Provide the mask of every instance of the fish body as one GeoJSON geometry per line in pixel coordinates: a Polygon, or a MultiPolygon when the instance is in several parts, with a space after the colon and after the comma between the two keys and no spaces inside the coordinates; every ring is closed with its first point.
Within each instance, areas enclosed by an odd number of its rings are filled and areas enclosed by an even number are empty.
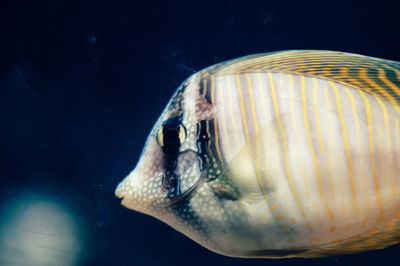
{"type": "Polygon", "coordinates": [[[316,257],[349,253],[382,248],[400,242],[400,118],[399,111],[400,91],[400,63],[392,61],[341,52],[296,50],[248,56],[212,66],[192,75],[179,87],[150,133],[137,166],[118,186],[116,193],[126,207],[158,218],[207,248],[225,255],[237,257],[316,257]]]}

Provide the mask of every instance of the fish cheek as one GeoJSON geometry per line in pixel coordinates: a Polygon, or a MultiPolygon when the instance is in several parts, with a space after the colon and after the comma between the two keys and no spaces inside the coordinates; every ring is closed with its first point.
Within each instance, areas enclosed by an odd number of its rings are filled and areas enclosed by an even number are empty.
{"type": "Polygon", "coordinates": [[[189,190],[196,185],[201,175],[200,164],[197,153],[191,150],[188,150],[181,153],[178,158],[177,163],[176,173],[180,179],[180,188],[182,194],[189,190]]]}
{"type": "MultiPolygon", "coordinates": [[[[165,196],[169,201],[168,205],[173,205],[177,203],[186,199],[197,187],[201,182],[202,178],[202,174],[200,166],[200,161],[196,152],[192,150],[187,150],[180,153],[172,160],[171,158],[167,158],[173,165],[173,167],[165,168],[161,189],[165,196]]],[[[166,160],[166,156],[169,156],[164,154],[164,160],[166,160]]]]}

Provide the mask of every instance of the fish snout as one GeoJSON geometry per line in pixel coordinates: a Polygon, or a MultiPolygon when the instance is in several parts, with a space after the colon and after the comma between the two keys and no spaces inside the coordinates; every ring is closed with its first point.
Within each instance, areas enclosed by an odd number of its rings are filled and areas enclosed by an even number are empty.
{"type": "Polygon", "coordinates": [[[123,181],[119,183],[115,191],[115,196],[118,198],[124,198],[126,194],[124,180],[123,181]]]}
{"type": "Polygon", "coordinates": [[[137,171],[133,170],[130,174],[123,179],[118,185],[115,191],[115,193],[116,197],[120,198],[124,198],[128,196],[129,192],[133,190],[135,184],[132,183],[134,183],[136,174],[134,173],[137,171]]]}

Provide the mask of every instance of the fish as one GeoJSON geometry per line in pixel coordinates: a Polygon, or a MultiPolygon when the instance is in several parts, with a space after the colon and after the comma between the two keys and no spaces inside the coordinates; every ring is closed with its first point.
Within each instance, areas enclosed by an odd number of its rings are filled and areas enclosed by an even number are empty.
{"type": "Polygon", "coordinates": [[[231,257],[256,258],[325,257],[385,248],[400,242],[400,62],[349,53],[319,50],[290,50],[247,56],[213,65],[190,76],[178,88],[155,124],[146,141],[140,159],[133,171],[120,182],[115,193],[125,207],[157,218],[211,251],[231,257]]]}

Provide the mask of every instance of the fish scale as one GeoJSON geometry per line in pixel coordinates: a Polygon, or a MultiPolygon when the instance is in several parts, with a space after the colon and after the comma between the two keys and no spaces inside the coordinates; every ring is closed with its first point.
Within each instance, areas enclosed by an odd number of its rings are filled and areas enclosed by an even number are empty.
{"type": "Polygon", "coordinates": [[[400,63],[392,61],[341,52],[296,50],[249,56],[215,65],[193,75],[182,84],[154,127],[145,146],[143,155],[135,169],[118,187],[116,193],[127,207],[156,217],[213,251],[230,256],[245,257],[313,257],[348,253],[386,247],[399,241],[400,211],[400,134],[398,102],[400,98],[400,63]],[[182,195],[165,194],[147,195],[146,186],[152,186],[151,193],[156,193],[163,176],[163,156],[159,146],[153,139],[162,129],[162,122],[178,115],[184,118],[180,127],[186,127],[187,137],[182,140],[176,160],[178,169],[191,169],[184,173],[179,173],[182,195]]]}

